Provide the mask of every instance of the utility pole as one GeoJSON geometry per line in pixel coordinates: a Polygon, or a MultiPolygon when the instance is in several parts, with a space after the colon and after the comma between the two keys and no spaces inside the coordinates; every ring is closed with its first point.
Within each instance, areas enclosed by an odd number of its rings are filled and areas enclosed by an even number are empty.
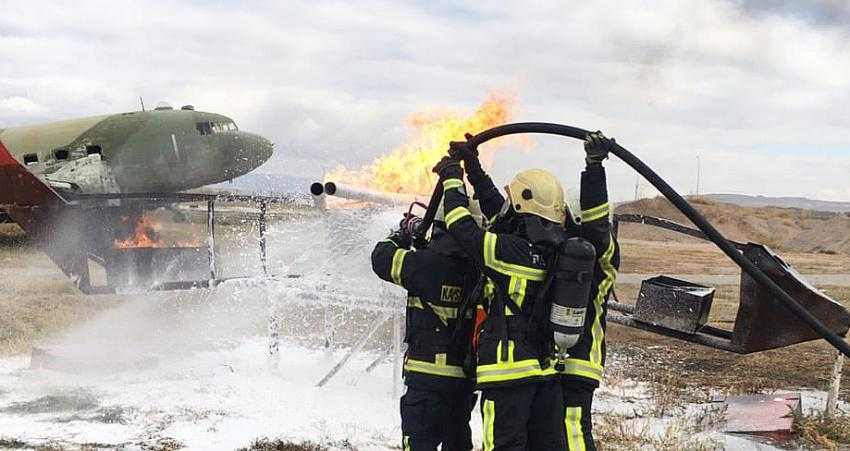
{"type": "Polygon", "coordinates": [[[696,186],[696,190],[695,195],[698,196],[700,195],[701,167],[701,160],[700,155],[697,155],[697,171],[696,186]]]}
{"type": "Polygon", "coordinates": [[[636,202],[639,198],[639,191],[640,179],[640,175],[638,175],[637,177],[636,175],[635,190],[634,199],[636,202]]]}

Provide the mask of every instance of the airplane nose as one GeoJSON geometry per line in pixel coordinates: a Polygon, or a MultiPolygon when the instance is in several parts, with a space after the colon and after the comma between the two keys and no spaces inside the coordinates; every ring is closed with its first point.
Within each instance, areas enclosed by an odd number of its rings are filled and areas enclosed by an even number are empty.
{"type": "Polygon", "coordinates": [[[252,169],[258,167],[270,159],[274,152],[274,147],[272,142],[265,138],[259,135],[251,133],[243,132],[242,140],[243,142],[239,158],[252,169]]]}
{"type": "Polygon", "coordinates": [[[274,152],[274,147],[273,143],[269,140],[261,136],[258,136],[258,153],[263,163],[264,162],[270,159],[274,152]]]}

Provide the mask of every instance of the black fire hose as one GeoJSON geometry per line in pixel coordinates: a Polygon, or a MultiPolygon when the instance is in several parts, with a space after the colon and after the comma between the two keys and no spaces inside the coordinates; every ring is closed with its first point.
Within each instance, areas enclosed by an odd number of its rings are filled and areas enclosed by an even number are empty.
{"type": "MultiPolygon", "coordinates": [[[[740,252],[710,223],[665,181],[642,161],[626,149],[618,144],[614,144],[611,152],[631,167],[648,181],[689,219],[715,244],[744,271],[750,275],[754,280],[766,288],[799,318],[844,355],[850,358],[850,345],[802,306],[740,252]]],[[[553,123],[528,122],[502,125],[484,131],[467,140],[473,146],[477,146],[495,138],[513,134],[536,133],[558,135],[585,140],[589,132],[579,128],[553,123]]],[[[435,211],[442,197],[442,184],[438,183],[428,209],[435,211]]],[[[423,222],[423,232],[431,225],[423,222]]]]}
{"type": "Polygon", "coordinates": [[[421,221],[414,234],[414,241],[424,238],[431,227],[436,215],[436,213],[443,196],[443,181],[441,177],[436,184],[428,205],[427,209],[422,221],[421,221]]]}

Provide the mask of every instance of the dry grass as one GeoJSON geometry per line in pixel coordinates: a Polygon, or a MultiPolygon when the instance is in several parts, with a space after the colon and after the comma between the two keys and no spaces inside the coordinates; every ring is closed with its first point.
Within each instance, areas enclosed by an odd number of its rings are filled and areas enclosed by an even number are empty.
{"type": "Polygon", "coordinates": [[[13,439],[7,439],[0,437],[0,449],[21,449],[30,448],[27,444],[19,440],[13,439]]]}
{"type": "MultiPolygon", "coordinates": [[[[822,340],[805,343],[785,348],[747,355],[733,354],[617,325],[610,324],[607,332],[609,351],[611,358],[610,368],[621,373],[620,377],[646,381],[659,380],[671,386],[678,386],[691,390],[708,388],[736,394],[765,392],[774,390],[803,388],[824,389],[828,386],[832,364],[836,355],[834,349],[822,340]]],[[[718,289],[709,322],[720,327],[731,328],[738,302],[737,287],[725,286],[718,289]]],[[[825,291],[846,306],[850,306],[850,287],[823,287],[825,291]]],[[[618,286],[617,290],[621,299],[634,299],[638,286],[618,286]]],[[[850,399],[850,380],[845,378],[841,392],[842,399],[850,399]]]]}
{"type": "Polygon", "coordinates": [[[622,417],[623,416],[602,414],[594,416],[594,438],[599,451],[649,449],[660,451],[704,451],[723,450],[723,445],[715,440],[697,435],[704,430],[704,425],[690,418],[682,417],[672,422],[660,433],[652,430],[650,422],[622,417]]]}
{"type": "Polygon", "coordinates": [[[264,438],[262,439],[258,439],[253,442],[247,447],[240,448],[236,451],[326,451],[328,448],[322,445],[308,441],[297,443],[289,441],[279,440],[272,440],[264,438]]]}
{"type": "Polygon", "coordinates": [[[25,235],[17,226],[6,224],[0,226],[0,275],[3,279],[0,289],[0,357],[27,351],[34,340],[45,337],[88,319],[98,312],[115,305],[120,301],[116,297],[104,296],[85,296],[77,290],[46,256],[33,247],[25,235]]]}
{"type": "Polygon", "coordinates": [[[848,444],[850,444],[850,415],[845,414],[841,414],[831,418],[825,418],[821,413],[812,415],[795,417],[794,429],[807,449],[818,449],[833,450],[846,449],[848,444]]]}
{"type": "MultiPolygon", "coordinates": [[[[712,243],[692,239],[686,242],[658,241],[625,239],[620,240],[622,260],[621,273],[712,274],[740,274],[740,269],[712,243]]],[[[850,254],[835,254],[831,255],[783,251],[779,253],[784,260],[793,266],[800,272],[806,274],[850,274],[850,254]]]]}

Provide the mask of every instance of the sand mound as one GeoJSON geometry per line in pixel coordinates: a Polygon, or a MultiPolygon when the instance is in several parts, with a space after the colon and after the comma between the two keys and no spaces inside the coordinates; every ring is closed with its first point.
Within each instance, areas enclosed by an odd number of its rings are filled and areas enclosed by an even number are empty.
{"type": "MultiPolygon", "coordinates": [[[[766,207],[746,207],[713,201],[703,198],[690,198],[691,204],[700,211],[723,233],[730,239],[743,242],[750,241],[761,243],[778,250],[802,252],[842,253],[850,254],[850,214],[816,211],[794,208],[766,207]]],[[[633,213],[660,217],[691,225],[691,222],[664,198],[659,197],[651,199],[644,199],[619,205],[616,210],[617,213],[633,213]]],[[[657,241],[686,241],[691,239],[682,235],[652,227],[630,224],[624,224],[621,228],[621,238],[657,241]]]]}

